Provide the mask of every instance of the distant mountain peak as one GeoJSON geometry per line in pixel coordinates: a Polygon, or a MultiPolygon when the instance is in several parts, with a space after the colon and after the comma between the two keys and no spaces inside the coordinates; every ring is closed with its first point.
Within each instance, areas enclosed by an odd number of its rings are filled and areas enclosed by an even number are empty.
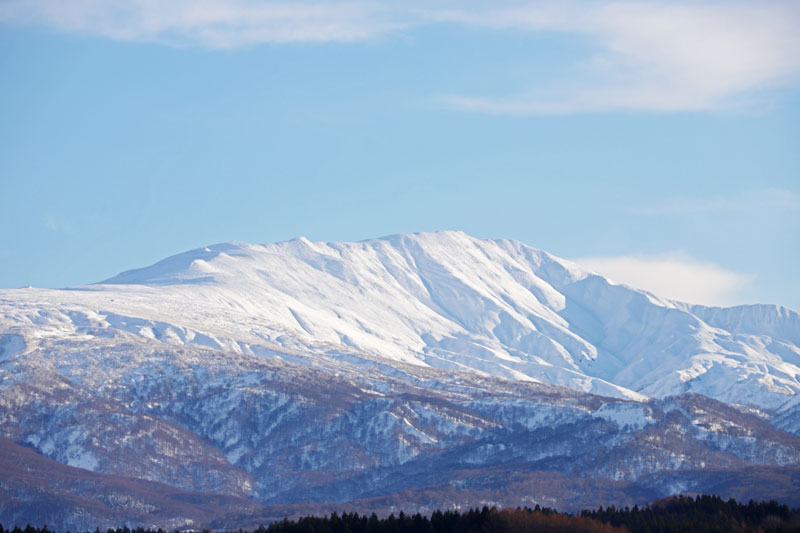
{"type": "Polygon", "coordinates": [[[691,390],[726,400],[739,399],[775,409],[800,391],[800,369],[800,354],[800,320],[797,313],[759,305],[724,309],[687,305],[614,283],[571,262],[510,239],[481,240],[456,230],[391,235],[357,242],[314,242],[302,237],[273,244],[221,243],[171,256],[148,267],[128,271],[103,282],[107,292],[117,285],[157,287],[164,301],[174,301],[175,316],[164,316],[162,320],[225,332],[231,342],[240,342],[235,324],[248,323],[251,330],[292,345],[330,346],[425,366],[466,369],[490,375],[552,383],[608,395],[628,397],[661,396],[691,390]],[[209,313],[219,308],[219,319],[209,313]]]}

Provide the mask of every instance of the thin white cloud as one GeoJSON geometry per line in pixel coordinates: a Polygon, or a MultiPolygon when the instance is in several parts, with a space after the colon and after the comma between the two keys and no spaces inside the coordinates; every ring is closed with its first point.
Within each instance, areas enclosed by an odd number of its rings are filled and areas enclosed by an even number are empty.
{"type": "Polygon", "coordinates": [[[636,214],[654,215],[673,214],[681,215],[723,213],[728,212],[741,213],[759,210],[800,210],[800,195],[790,190],[775,188],[748,191],[733,195],[719,195],[709,198],[696,198],[678,197],[669,199],[659,204],[634,207],[629,208],[630,212],[636,214]]]}
{"type": "Polygon", "coordinates": [[[797,85],[800,74],[800,2],[571,2],[563,3],[541,2],[505,10],[448,13],[442,17],[458,23],[500,29],[512,28],[534,32],[548,31],[587,36],[596,42],[596,53],[575,67],[574,78],[551,85],[546,93],[539,87],[526,88],[523,95],[486,98],[467,95],[449,95],[444,100],[447,104],[470,111],[500,114],[530,114],[625,110],[671,111],[716,109],[758,105],[762,103],[753,96],[753,91],[797,85]]]}
{"type": "Polygon", "coordinates": [[[409,28],[442,24],[499,31],[517,30],[533,34],[558,33],[592,42],[593,52],[567,68],[569,75],[541,81],[537,86],[509,88],[507,94],[489,96],[464,93],[444,96],[446,106],[466,111],[499,114],[531,114],[631,110],[662,112],[750,107],[763,104],[764,90],[798,86],[800,79],[800,3],[796,1],[762,0],[755,2],[714,0],[673,2],[662,0],[532,1],[499,0],[491,3],[442,0],[432,3],[373,0],[260,1],[249,0],[0,0],[0,23],[39,25],[119,40],[162,43],[167,45],[230,48],[268,43],[364,41],[409,28]]]}
{"type": "Polygon", "coordinates": [[[60,228],[58,221],[54,215],[46,215],[43,220],[44,224],[49,230],[54,231],[58,231],[60,228]]]}
{"type": "Polygon", "coordinates": [[[743,299],[755,279],[752,275],[738,273],[714,264],[698,261],[682,253],[675,253],[666,255],[644,256],[586,257],[574,261],[588,269],[608,277],[613,281],[651,292],[660,297],[696,304],[723,306],[745,303],[743,299]]]}
{"type": "Polygon", "coordinates": [[[52,232],[61,233],[73,233],[74,222],[68,218],[57,216],[52,214],[48,214],[43,217],[42,221],[45,227],[52,232]]]}
{"type": "Polygon", "coordinates": [[[102,36],[116,40],[152,42],[177,46],[199,46],[211,48],[232,48],[267,43],[362,41],[404,26],[400,17],[391,17],[377,4],[339,2],[262,2],[246,0],[11,0],[0,3],[0,21],[24,24],[43,25],[61,30],[102,36]]]}

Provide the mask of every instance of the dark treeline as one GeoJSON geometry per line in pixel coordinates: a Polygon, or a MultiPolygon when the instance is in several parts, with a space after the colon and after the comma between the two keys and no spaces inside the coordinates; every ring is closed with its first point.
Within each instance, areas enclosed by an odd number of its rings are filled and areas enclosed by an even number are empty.
{"type": "Polygon", "coordinates": [[[800,532],[800,509],[793,509],[774,501],[757,503],[752,500],[746,504],[739,503],[732,499],[726,501],[717,496],[702,495],[694,498],[682,496],[674,497],[656,502],[648,506],[619,509],[612,507],[605,509],[601,508],[595,511],[582,511],[582,516],[615,526],[625,527],[628,531],[658,533],[686,531],[703,532],[756,532],[760,531],[791,532],[800,532]]]}
{"type": "Polygon", "coordinates": [[[418,514],[406,515],[401,512],[398,516],[391,515],[387,518],[379,519],[373,513],[370,517],[356,514],[334,514],[328,517],[307,517],[294,521],[285,520],[260,529],[255,533],[500,533],[577,532],[610,533],[621,532],[626,530],[586,517],[573,516],[548,509],[499,509],[485,507],[481,510],[474,509],[461,513],[454,511],[435,511],[429,518],[418,514]]]}
{"type": "MultiPolygon", "coordinates": [[[[323,517],[308,516],[294,520],[287,519],[257,528],[253,533],[526,533],[587,532],[608,533],[625,531],[651,533],[696,532],[800,532],[800,509],[793,509],[773,501],[742,504],[731,499],[727,501],[715,496],[684,497],[680,496],[658,501],[648,506],[618,509],[613,506],[571,515],[548,508],[502,509],[484,507],[463,512],[453,511],[436,511],[429,517],[418,514],[393,514],[385,518],[378,518],[374,513],[368,516],[355,513],[334,514],[323,517]]],[[[45,526],[41,528],[30,526],[5,529],[0,523],[0,533],[56,533],[45,526]]],[[[161,529],[131,529],[124,527],[101,532],[98,528],[94,533],[169,533],[161,529]]]]}

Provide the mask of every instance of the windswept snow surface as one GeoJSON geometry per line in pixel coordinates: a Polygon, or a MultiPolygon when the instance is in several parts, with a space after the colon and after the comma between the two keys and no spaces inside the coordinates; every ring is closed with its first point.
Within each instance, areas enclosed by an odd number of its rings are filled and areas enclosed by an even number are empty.
{"type": "Polygon", "coordinates": [[[0,291],[0,359],[46,337],[76,338],[112,336],[120,332],[173,345],[197,345],[228,352],[273,357],[288,350],[305,354],[304,363],[323,366],[332,360],[353,360],[368,364],[408,364],[472,372],[480,375],[561,385],[580,391],[637,400],[689,392],[777,411],[795,404],[800,390],[800,314],[777,306],[741,306],[728,309],[686,305],[612,282],[575,264],[511,240],[480,240],[456,231],[393,236],[354,243],[315,243],[303,238],[271,245],[224,243],[175,255],[146,268],[128,271],[95,285],[62,290],[21,289],[0,291]]]}

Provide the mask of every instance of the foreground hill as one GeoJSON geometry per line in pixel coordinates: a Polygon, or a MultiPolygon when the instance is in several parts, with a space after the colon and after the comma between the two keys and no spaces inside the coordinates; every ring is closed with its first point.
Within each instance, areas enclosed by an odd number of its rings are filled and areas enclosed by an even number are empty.
{"type": "MultiPolygon", "coordinates": [[[[512,241],[482,241],[457,232],[396,236],[357,243],[312,243],[304,239],[264,246],[230,243],[188,252],[94,285],[61,290],[0,290],[0,435],[29,446],[45,457],[79,469],[166,484],[184,491],[223,495],[270,508],[338,502],[388,502],[402,494],[416,509],[427,508],[425,497],[444,498],[456,506],[489,502],[577,509],[622,500],[640,503],[679,491],[733,490],[733,479],[753,481],[737,497],[771,498],[800,493],[800,477],[791,474],[800,462],[800,314],[773,306],[744,306],[726,309],[686,305],[613,283],[574,264],[512,241]],[[515,478],[519,492],[506,490],[515,478]]],[[[188,520],[207,521],[206,510],[197,508],[188,520]]],[[[0,513],[19,512],[19,504],[7,504],[0,513]]],[[[132,492],[131,502],[147,502],[132,492]]]]}
{"type": "MultiPolygon", "coordinates": [[[[227,528],[255,529],[259,526],[310,515],[320,516],[345,512],[384,517],[403,509],[442,516],[440,509],[466,509],[501,502],[510,507],[523,507],[532,501],[559,501],[563,510],[575,511],[602,506],[610,509],[601,515],[605,523],[615,519],[618,526],[627,523],[622,508],[645,504],[669,494],[669,485],[679,479],[687,488],[707,486],[709,477],[715,479],[714,491],[728,498],[758,493],[798,506],[800,499],[796,478],[800,477],[800,467],[772,468],[761,467],[722,471],[674,472],[659,476],[648,476],[637,483],[568,477],[554,472],[527,471],[519,465],[508,465],[502,468],[461,470],[446,483],[415,488],[384,496],[342,503],[311,503],[266,506],[247,499],[211,493],[192,492],[150,481],[98,473],[60,464],[8,439],[0,439],[0,522],[9,531],[13,525],[48,524],[50,531],[90,531],[97,527],[104,530],[123,524],[174,529],[227,528]],[[617,515],[611,512],[612,505],[619,508],[617,515]],[[755,492],[747,487],[763,487],[755,492]]],[[[737,519],[737,513],[709,518],[724,526],[715,530],[728,531],[720,519],[737,519]]],[[[770,518],[762,513],[753,524],[767,523],[770,518]]],[[[634,515],[626,519],[641,520],[643,515],[634,515]]],[[[687,520],[682,512],[676,518],[687,520]]]]}
{"type": "Polygon", "coordinates": [[[126,523],[155,524],[171,528],[186,528],[222,519],[227,516],[262,514],[262,506],[243,498],[177,490],[171,486],[137,479],[98,473],[67,466],[42,456],[30,448],[21,446],[6,438],[0,439],[0,522],[7,525],[46,524],[60,531],[91,531],[98,527],[105,529],[126,523]]]}

